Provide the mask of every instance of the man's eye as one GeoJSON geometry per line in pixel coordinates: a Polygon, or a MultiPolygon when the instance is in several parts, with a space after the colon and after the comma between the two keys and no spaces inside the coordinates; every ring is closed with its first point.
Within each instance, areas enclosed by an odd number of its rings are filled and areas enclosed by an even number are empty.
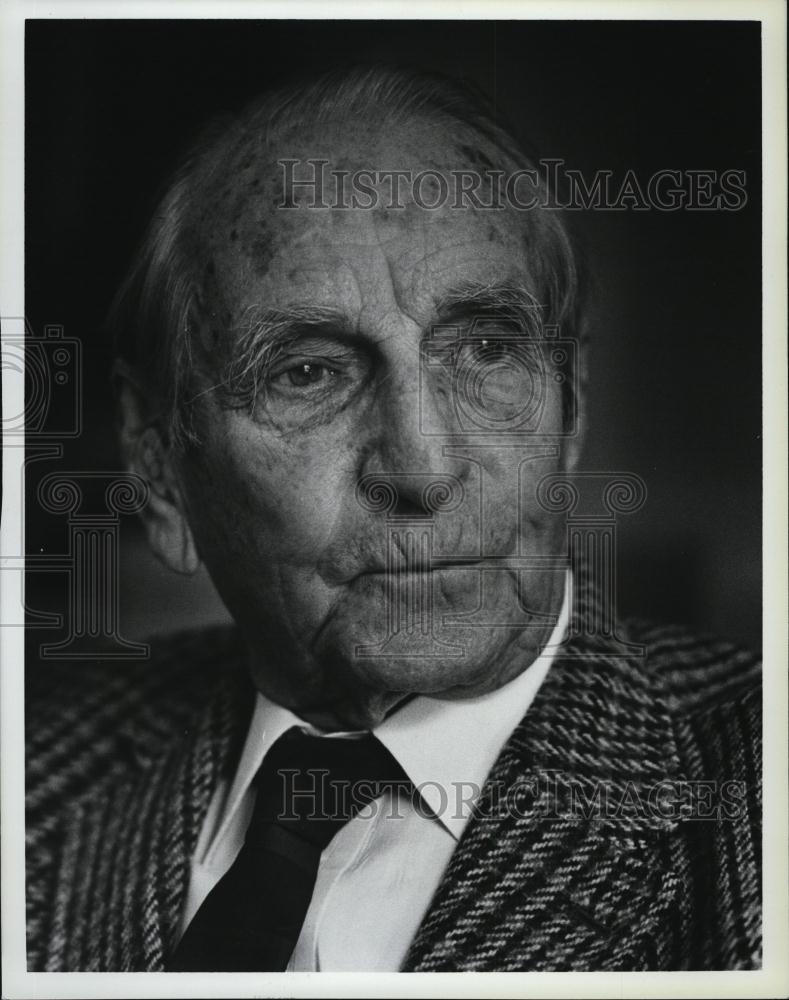
{"type": "Polygon", "coordinates": [[[338,372],[325,364],[313,362],[303,362],[280,373],[273,381],[284,379],[291,385],[300,388],[317,385],[333,377],[337,377],[338,372]]]}
{"type": "Polygon", "coordinates": [[[287,393],[293,390],[328,389],[339,382],[342,373],[340,366],[336,366],[326,359],[301,359],[288,362],[283,361],[268,377],[268,383],[274,389],[287,393]]]}
{"type": "Polygon", "coordinates": [[[509,342],[490,338],[486,338],[477,342],[476,346],[477,352],[480,356],[492,358],[506,356],[512,352],[512,346],[509,342]]]}
{"type": "Polygon", "coordinates": [[[511,340],[499,339],[492,337],[472,340],[465,344],[461,344],[457,359],[462,363],[486,363],[503,362],[509,359],[520,357],[524,352],[523,346],[511,340]]]}
{"type": "Polygon", "coordinates": [[[455,393],[478,412],[497,413],[497,419],[510,419],[531,405],[530,400],[537,401],[542,395],[545,378],[539,352],[532,343],[509,337],[483,337],[468,340],[457,353],[454,364],[455,393]]]}

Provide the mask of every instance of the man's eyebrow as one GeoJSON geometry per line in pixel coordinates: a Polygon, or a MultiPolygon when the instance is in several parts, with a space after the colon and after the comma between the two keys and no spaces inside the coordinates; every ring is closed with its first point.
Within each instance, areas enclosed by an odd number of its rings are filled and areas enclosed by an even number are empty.
{"type": "Polygon", "coordinates": [[[435,305],[436,315],[440,323],[449,323],[457,319],[468,319],[473,317],[486,318],[493,316],[508,316],[514,319],[534,323],[538,322],[544,306],[538,300],[525,286],[515,281],[482,282],[462,281],[448,289],[437,298],[435,305]]]}
{"type": "Polygon", "coordinates": [[[251,308],[235,326],[235,355],[248,353],[269,345],[280,345],[300,336],[326,334],[351,336],[353,332],[350,320],[342,311],[328,307],[303,304],[296,304],[283,308],[251,308]]]}

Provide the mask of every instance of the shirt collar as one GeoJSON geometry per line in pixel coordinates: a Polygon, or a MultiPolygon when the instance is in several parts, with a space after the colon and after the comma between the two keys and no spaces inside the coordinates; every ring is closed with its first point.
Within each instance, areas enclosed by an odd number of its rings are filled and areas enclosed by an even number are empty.
{"type": "MultiPolygon", "coordinates": [[[[473,698],[451,700],[423,695],[414,697],[382,722],[373,732],[392,754],[417,788],[427,804],[454,839],[460,838],[487,777],[504,744],[528,709],[548,671],[566,629],[569,617],[571,578],[567,572],[562,610],[548,642],[539,656],[521,674],[498,689],[473,698]]],[[[247,736],[235,775],[224,803],[221,820],[212,839],[209,855],[226,834],[269,750],[280,736],[293,726],[315,733],[319,732],[288,709],[273,702],[258,692],[247,736]]],[[[354,736],[358,733],[320,733],[328,738],[354,736]]]]}

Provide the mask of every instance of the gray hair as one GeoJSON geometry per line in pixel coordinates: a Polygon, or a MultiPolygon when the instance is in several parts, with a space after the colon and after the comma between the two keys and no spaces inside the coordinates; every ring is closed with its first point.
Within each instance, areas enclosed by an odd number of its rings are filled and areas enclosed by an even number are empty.
{"type": "MultiPolygon", "coordinates": [[[[534,163],[483,95],[469,87],[436,75],[409,70],[375,66],[336,71],[283,86],[259,97],[238,114],[214,121],[183,157],[155,211],[131,267],[112,305],[109,320],[117,356],[134,370],[159,401],[162,428],[176,446],[198,441],[192,414],[194,370],[201,344],[195,334],[202,322],[202,279],[194,263],[194,237],[189,231],[190,212],[233,153],[252,135],[270,140],[283,125],[312,124],[375,113],[394,126],[417,117],[428,122],[462,124],[486,139],[519,169],[534,169],[534,163]]],[[[575,251],[561,218],[554,209],[524,212],[525,235],[534,250],[536,294],[541,304],[542,323],[560,325],[563,338],[580,336],[580,273],[575,251]]]]}

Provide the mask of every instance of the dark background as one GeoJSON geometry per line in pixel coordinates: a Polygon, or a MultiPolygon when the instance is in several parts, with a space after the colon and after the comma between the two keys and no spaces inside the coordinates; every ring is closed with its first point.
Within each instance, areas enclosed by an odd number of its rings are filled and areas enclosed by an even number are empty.
{"type": "MultiPolygon", "coordinates": [[[[476,81],[544,158],[558,157],[590,178],[602,168],[621,178],[631,167],[643,183],[658,169],[746,170],[748,203],[740,212],[581,212],[572,219],[584,242],[597,289],[593,316],[587,468],[636,472],[650,492],[643,510],[620,521],[619,611],[686,623],[754,645],[761,643],[760,37],[758,23],[564,22],[27,21],[26,34],[26,312],[35,332],[54,322],[82,341],[84,354],[83,433],[66,444],[63,463],[38,462],[28,467],[27,552],[53,554],[66,550],[65,519],[44,515],[33,498],[38,477],[58,467],[76,470],[118,469],[108,375],[112,354],[101,323],[161,184],[178,151],[209,115],[239,106],[282,74],[324,68],[351,59],[404,62],[476,81]]],[[[125,518],[121,538],[121,627],[128,639],[221,618],[224,613],[206,577],[172,577],[152,559],[134,518],[125,518]]],[[[27,604],[36,610],[64,609],[65,575],[51,572],[29,574],[27,604]]]]}

